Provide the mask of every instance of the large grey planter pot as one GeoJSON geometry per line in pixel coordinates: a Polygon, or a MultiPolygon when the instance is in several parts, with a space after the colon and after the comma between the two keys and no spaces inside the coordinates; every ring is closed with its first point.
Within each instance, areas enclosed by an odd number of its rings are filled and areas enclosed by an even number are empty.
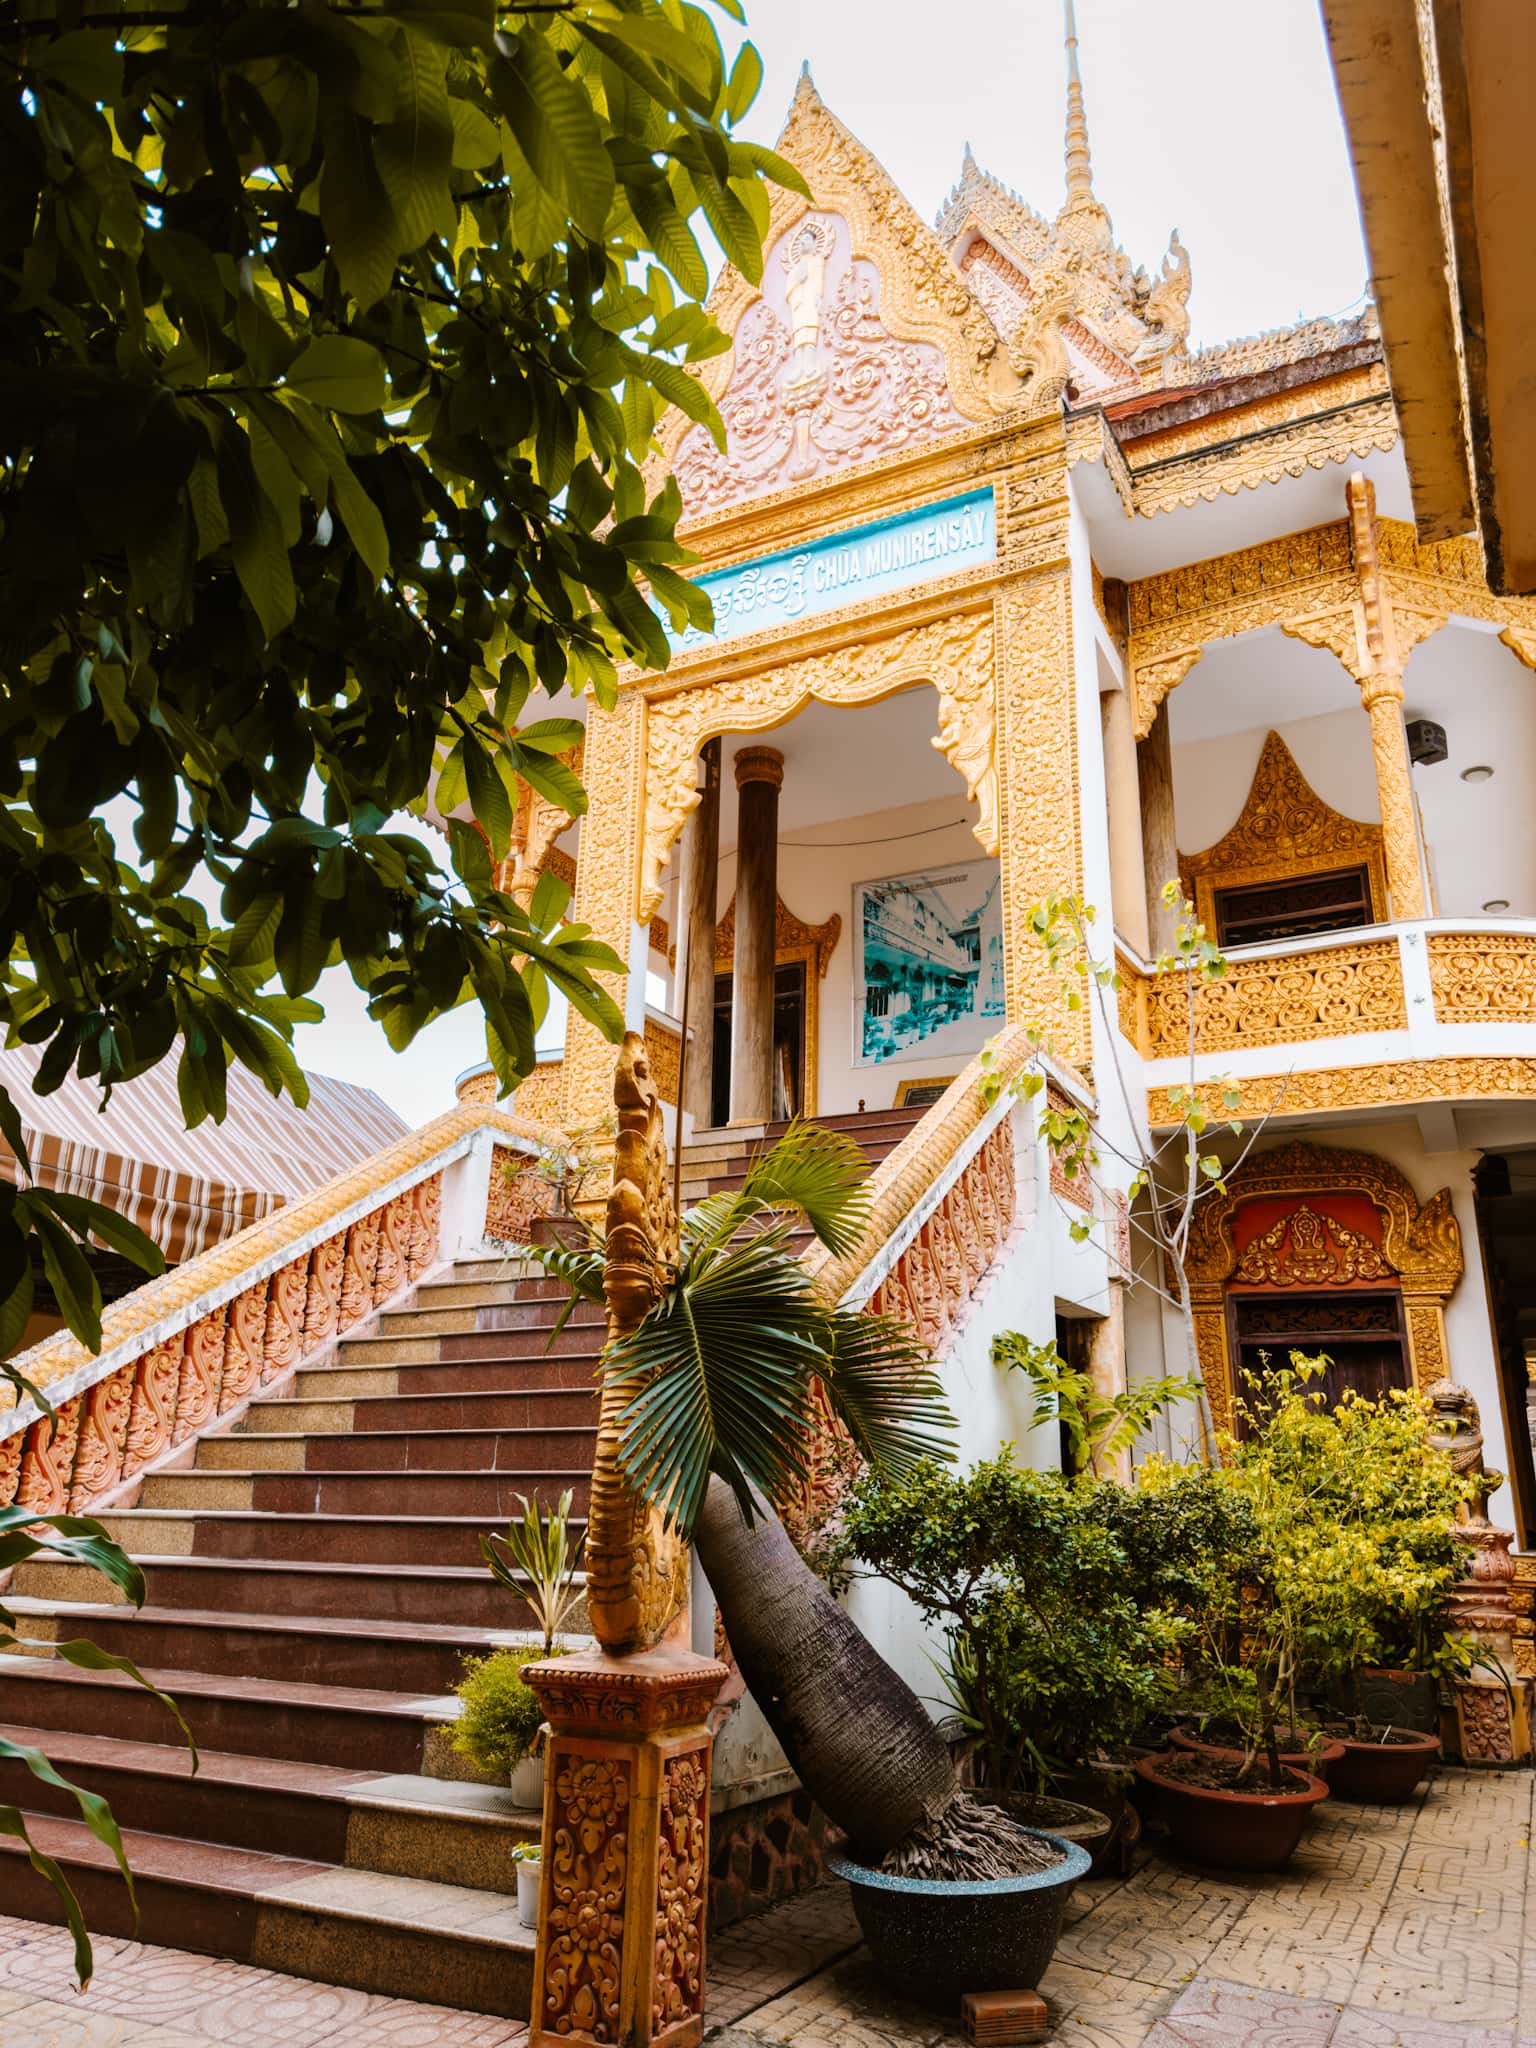
{"type": "Polygon", "coordinates": [[[1073,1885],[1089,1871],[1091,1858],[1081,1846],[1056,1836],[1033,1831],[1061,1852],[1062,1862],[1044,1872],[999,1880],[958,1882],[904,1878],[873,1870],[840,1854],[828,1855],[827,1868],[850,1883],[856,1917],[885,1983],[923,2006],[951,2011],[965,1991],[1035,1988],[1049,1964],[1060,1933],[1065,1906],[1073,1885]]]}

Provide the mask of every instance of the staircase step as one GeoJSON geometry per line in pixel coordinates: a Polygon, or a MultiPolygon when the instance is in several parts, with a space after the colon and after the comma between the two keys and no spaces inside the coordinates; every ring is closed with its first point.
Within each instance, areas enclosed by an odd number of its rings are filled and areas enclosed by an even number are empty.
{"type": "Polygon", "coordinates": [[[261,1679],[279,1673],[293,1682],[376,1690],[404,1689],[419,1695],[446,1695],[459,1680],[464,1659],[504,1646],[521,1647],[530,1640],[527,1629],[518,1630],[515,1610],[508,1612],[505,1627],[489,1628],[349,1617],[283,1616],[147,1606],[138,1611],[96,1599],[62,1608],[34,1597],[12,1596],[9,1603],[24,1623],[23,1633],[50,1641],[84,1634],[111,1654],[130,1657],[144,1667],[261,1679]]]}
{"type": "MultiPolygon", "coordinates": [[[[426,1729],[454,1716],[455,1706],[447,1696],[412,1696],[395,1692],[196,1672],[164,1671],[141,1667],[145,1677],[175,1699],[198,1744],[222,1752],[376,1772],[416,1771],[423,1757],[426,1729]]],[[[96,1735],[107,1729],[124,1741],[168,1746],[180,1737],[165,1705],[122,1673],[80,1670],[55,1660],[0,1653],[7,1702],[17,1721],[35,1728],[96,1735]]]]}
{"type": "MultiPolygon", "coordinates": [[[[147,1585],[147,1605],[180,1609],[319,1618],[365,1615],[376,1621],[434,1622],[452,1627],[528,1629],[529,1612],[495,1583],[481,1564],[474,1569],[347,1563],[322,1564],[138,1555],[147,1585]]],[[[41,1601],[71,1602],[97,1594],[101,1580],[89,1567],[64,1559],[30,1562],[17,1569],[16,1590],[41,1601]]]]}
{"type": "Polygon", "coordinates": [[[424,1471],[441,1470],[534,1472],[541,1469],[590,1471],[596,1426],[564,1426],[540,1429],[476,1429],[421,1432],[406,1430],[358,1431],[350,1434],[250,1433],[205,1440],[199,1450],[199,1469],[424,1471]]]}
{"type": "MultiPolygon", "coordinates": [[[[531,1999],[533,1932],[520,1927],[513,1902],[474,1888],[344,1869],[137,1831],[125,1831],[124,1843],[134,1874],[143,1919],[136,1928],[128,1895],[108,1852],[81,1822],[41,1815],[31,1826],[37,1845],[60,1861],[80,1897],[88,1923],[98,1931],[227,1957],[263,1968],[352,1988],[518,2018],[526,2017],[531,1999]]],[[[35,1917],[57,1924],[63,1913],[52,1890],[25,1870],[20,1843],[0,1837],[0,1853],[19,1859],[3,1891],[35,1917]]]]}
{"type": "Polygon", "coordinates": [[[550,1509],[568,1487],[573,1494],[573,1510],[584,1516],[590,1489],[589,1467],[564,1472],[518,1471],[422,1471],[276,1472],[198,1469],[154,1475],[145,1482],[139,1505],[143,1510],[252,1510],[266,1515],[417,1516],[473,1516],[480,1527],[504,1521],[521,1512],[519,1498],[535,1499],[550,1509]]]}
{"type": "MultiPolygon", "coordinates": [[[[279,1855],[301,1840],[309,1856],[328,1863],[511,1893],[516,1889],[512,1846],[539,1836],[539,1815],[515,1808],[509,1789],[217,1751],[201,1750],[195,1774],[188,1749],[98,1735],[5,1725],[0,1734],[16,1743],[44,1748],[58,1770],[108,1799],[119,1826],[279,1855]]],[[[0,1764],[0,1786],[25,1809],[70,1818],[78,1812],[71,1794],[36,1781],[19,1761],[0,1764]]]]}
{"type": "Polygon", "coordinates": [[[253,1403],[237,1426],[240,1431],[259,1434],[268,1430],[322,1435],[377,1430],[431,1431],[475,1429],[539,1429],[597,1423],[597,1390],[537,1387],[511,1392],[421,1394],[361,1398],[354,1400],[264,1400],[253,1403]]]}
{"type": "Polygon", "coordinates": [[[590,1344],[582,1353],[564,1345],[554,1356],[545,1355],[542,1340],[532,1354],[516,1351],[517,1336],[499,1332],[446,1338],[441,1342],[454,1350],[432,1362],[359,1368],[341,1364],[302,1369],[294,1378],[292,1398],[300,1400],[367,1399],[436,1393],[519,1392],[533,1384],[542,1390],[589,1389],[594,1385],[600,1353],[590,1344]]]}
{"type": "Polygon", "coordinates": [[[482,1564],[479,1541],[487,1519],[471,1515],[428,1515],[380,1512],[346,1515],[329,1512],[272,1512],[250,1509],[197,1510],[137,1508],[110,1512],[99,1517],[108,1532],[133,1555],[275,1562],[472,1568],[482,1564]]]}

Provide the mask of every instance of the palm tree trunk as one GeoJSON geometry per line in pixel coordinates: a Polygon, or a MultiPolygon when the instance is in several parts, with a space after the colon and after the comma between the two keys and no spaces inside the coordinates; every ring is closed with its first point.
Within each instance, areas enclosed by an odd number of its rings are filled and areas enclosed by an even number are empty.
{"type": "Polygon", "coordinates": [[[936,1822],[954,1800],[957,1782],[947,1748],[919,1699],[879,1655],[798,1554],[777,1515],[764,1506],[749,1528],[728,1485],[713,1477],[694,1539],[743,1678],[805,1788],[834,1824],[846,1833],[858,1858],[875,1865],[925,1821],[936,1822]]]}

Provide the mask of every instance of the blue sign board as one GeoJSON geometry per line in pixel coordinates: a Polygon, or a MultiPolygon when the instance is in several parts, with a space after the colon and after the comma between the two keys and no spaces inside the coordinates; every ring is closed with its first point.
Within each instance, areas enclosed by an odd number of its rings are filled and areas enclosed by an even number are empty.
{"type": "Polygon", "coordinates": [[[985,488],[731,568],[704,574],[696,579],[712,598],[716,625],[711,635],[690,627],[680,633],[667,629],[674,650],[683,650],[775,627],[994,561],[996,545],[993,493],[985,488]]]}

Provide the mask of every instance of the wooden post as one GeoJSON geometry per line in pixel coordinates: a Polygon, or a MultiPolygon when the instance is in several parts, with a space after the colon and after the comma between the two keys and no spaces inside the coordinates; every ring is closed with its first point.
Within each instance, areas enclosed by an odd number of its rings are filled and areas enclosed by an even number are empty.
{"type": "Polygon", "coordinates": [[[713,1062],[716,953],[721,741],[717,737],[704,744],[699,757],[702,770],[701,800],[685,828],[681,910],[685,950],[681,1018],[688,1043],[684,1099],[679,1108],[692,1116],[695,1129],[701,1130],[713,1124],[713,1062]]]}
{"type": "Polygon", "coordinates": [[[1138,761],[1130,699],[1125,688],[1102,692],[1100,699],[1109,847],[1113,928],[1145,959],[1149,949],[1148,876],[1144,857],[1138,761]]]}
{"type": "Polygon", "coordinates": [[[770,1121],[773,1111],[773,1049],[778,803],[783,777],[783,755],[769,746],[743,749],[734,762],[738,801],[737,872],[732,1008],[731,1122],[755,1124],[770,1121]]]}
{"type": "Polygon", "coordinates": [[[1137,744],[1137,758],[1148,928],[1152,956],[1159,957],[1172,950],[1178,915],[1162,903],[1163,886],[1178,875],[1178,861],[1168,704],[1166,700],[1159,708],[1148,736],[1137,744]]]}

